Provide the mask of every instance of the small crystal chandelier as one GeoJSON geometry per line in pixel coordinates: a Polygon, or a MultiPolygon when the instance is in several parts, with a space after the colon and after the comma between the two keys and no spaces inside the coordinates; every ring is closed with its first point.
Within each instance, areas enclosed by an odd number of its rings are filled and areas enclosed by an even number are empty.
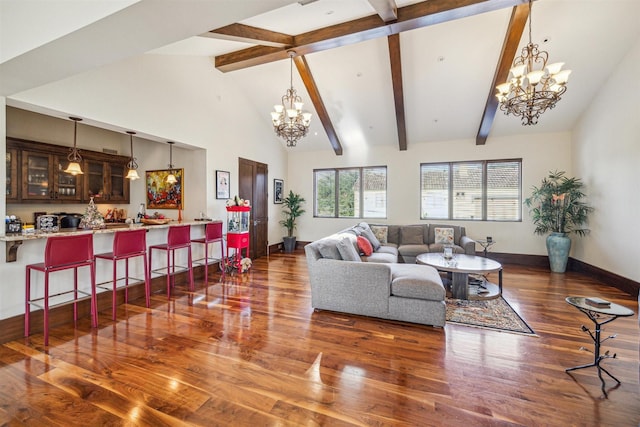
{"type": "Polygon", "coordinates": [[[178,181],[176,177],[173,172],[174,167],[172,163],[172,149],[174,142],[170,141],[166,142],[169,144],[170,148],[170,161],[168,165],[169,169],[170,169],[169,174],[166,179],[167,184],[174,184],[178,181]]]}
{"type": "Polygon", "coordinates": [[[130,150],[131,156],[129,161],[127,164],[128,172],[125,178],[132,180],[136,180],[140,178],[137,172],[138,165],[134,156],[133,151],[133,136],[137,133],[132,131],[126,131],[130,136],[130,150]]]}
{"type": "Polygon", "coordinates": [[[497,86],[497,97],[500,104],[500,108],[507,115],[512,114],[516,116],[521,116],[522,125],[537,125],[540,115],[548,109],[553,109],[565,92],[570,70],[561,70],[564,63],[556,63],[547,65],[548,55],[547,51],[538,51],[538,45],[532,43],[531,30],[531,16],[532,0],[529,0],[529,43],[523,48],[521,56],[515,58],[510,73],[510,79],[506,82],[497,86]]]}
{"type": "Polygon", "coordinates": [[[307,112],[302,112],[303,103],[293,86],[292,80],[294,51],[289,51],[290,63],[290,87],[282,98],[282,103],[274,106],[275,111],[271,112],[271,117],[276,134],[287,142],[287,147],[295,147],[299,139],[307,135],[310,123],[311,113],[307,112]]]}
{"type": "Polygon", "coordinates": [[[80,164],[82,162],[82,158],[76,146],[77,140],[77,126],[78,122],[83,120],[81,118],[73,117],[69,117],[69,119],[74,121],[74,144],[72,149],[71,147],[68,157],[69,163],[67,167],[63,172],[68,173],[74,176],[83,174],[80,164]]]}

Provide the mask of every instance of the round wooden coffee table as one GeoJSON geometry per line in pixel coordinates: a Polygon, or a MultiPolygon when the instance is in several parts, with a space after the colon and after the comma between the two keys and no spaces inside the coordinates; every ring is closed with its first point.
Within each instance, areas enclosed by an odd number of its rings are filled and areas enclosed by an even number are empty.
{"type": "Polygon", "coordinates": [[[461,299],[489,299],[496,298],[502,294],[502,265],[498,262],[488,258],[471,255],[461,254],[455,254],[453,260],[446,261],[442,253],[425,253],[417,256],[416,262],[420,264],[428,265],[433,267],[440,271],[449,273],[451,280],[451,294],[452,298],[461,299]],[[486,280],[483,275],[497,271],[499,275],[499,280],[497,285],[486,280]],[[481,279],[474,279],[471,284],[469,274],[479,275],[481,279]]]}

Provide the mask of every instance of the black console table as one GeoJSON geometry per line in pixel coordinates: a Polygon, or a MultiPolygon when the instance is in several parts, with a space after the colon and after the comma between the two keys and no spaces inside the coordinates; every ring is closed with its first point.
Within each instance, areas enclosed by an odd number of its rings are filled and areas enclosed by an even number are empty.
{"type": "Polygon", "coordinates": [[[566,298],[566,302],[587,315],[594,323],[595,330],[593,331],[583,325],[582,330],[588,333],[594,343],[594,359],[593,363],[565,369],[565,372],[592,367],[596,367],[601,384],[601,388],[606,398],[605,382],[602,376],[603,371],[620,385],[620,381],[600,365],[603,359],[615,358],[617,354],[610,355],[608,351],[603,354],[600,353],[600,347],[602,343],[608,339],[616,337],[614,335],[601,339],[601,326],[610,322],[620,317],[626,317],[634,315],[633,311],[615,303],[609,303],[609,305],[601,305],[590,303],[588,297],[571,296],[566,298]]]}

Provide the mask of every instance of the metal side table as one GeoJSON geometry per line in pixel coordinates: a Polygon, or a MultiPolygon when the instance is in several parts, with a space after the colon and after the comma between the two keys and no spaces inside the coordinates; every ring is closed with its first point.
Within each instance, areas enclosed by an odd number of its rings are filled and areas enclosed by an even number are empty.
{"type": "Polygon", "coordinates": [[[598,376],[601,382],[601,389],[605,396],[608,397],[605,388],[605,381],[602,376],[603,371],[620,385],[620,381],[604,368],[601,365],[602,360],[609,358],[615,358],[617,354],[610,355],[609,350],[602,354],[600,352],[601,344],[608,339],[615,338],[615,334],[602,339],[601,336],[601,326],[610,322],[620,317],[626,317],[634,315],[633,311],[615,303],[611,303],[607,306],[603,306],[593,305],[588,302],[588,297],[571,296],[566,298],[566,302],[579,310],[588,316],[594,323],[595,330],[592,331],[582,324],[582,331],[587,332],[594,343],[594,358],[593,363],[565,369],[565,372],[586,368],[596,367],[598,372],[598,376]]]}

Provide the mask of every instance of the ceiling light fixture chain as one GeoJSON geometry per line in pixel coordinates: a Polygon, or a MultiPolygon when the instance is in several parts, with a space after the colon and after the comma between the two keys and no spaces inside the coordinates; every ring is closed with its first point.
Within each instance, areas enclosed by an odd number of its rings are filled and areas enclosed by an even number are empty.
{"type": "Polygon", "coordinates": [[[288,147],[295,147],[298,141],[308,133],[310,124],[311,113],[302,111],[303,103],[301,97],[297,93],[293,86],[293,59],[295,55],[295,51],[289,51],[290,63],[290,86],[281,100],[281,103],[274,106],[275,111],[271,112],[271,116],[275,133],[286,141],[288,147]]]}
{"type": "Polygon", "coordinates": [[[561,70],[564,63],[560,62],[547,65],[548,55],[547,51],[540,51],[538,45],[532,43],[532,0],[529,0],[529,42],[522,50],[521,56],[515,58],[507,81],[497,86],[497,96],[501,109],[507,115],[521,116],[522,125],[536,125],[541,114],[554,107],[566,90],[566,85],[571,70],[561,70]]]}
{"type": "Polygon", "coordinates": [[[130,136],[130,154],[131,156],[129,161],[127,164],[128,172],[126,178],[131,180],[135,180],[140,178],[137,172],[138,167],[137,160],[134,156],[133,145],[133,136],[137,133],[132,131],[126,131],[130,136]]]}
{"type": "Polygon", "coordinates": [[[83,173],[80,164],[82,162],[82,158],[77,147],[77,126],[79,121],[82,121],[82,118],[74,117],[69,117],[70,120],[74,121],[74,144],[70,151],[68,157],[69,163],[67,167],[63,172],[73,175],[82,175],[83,173]]]}

